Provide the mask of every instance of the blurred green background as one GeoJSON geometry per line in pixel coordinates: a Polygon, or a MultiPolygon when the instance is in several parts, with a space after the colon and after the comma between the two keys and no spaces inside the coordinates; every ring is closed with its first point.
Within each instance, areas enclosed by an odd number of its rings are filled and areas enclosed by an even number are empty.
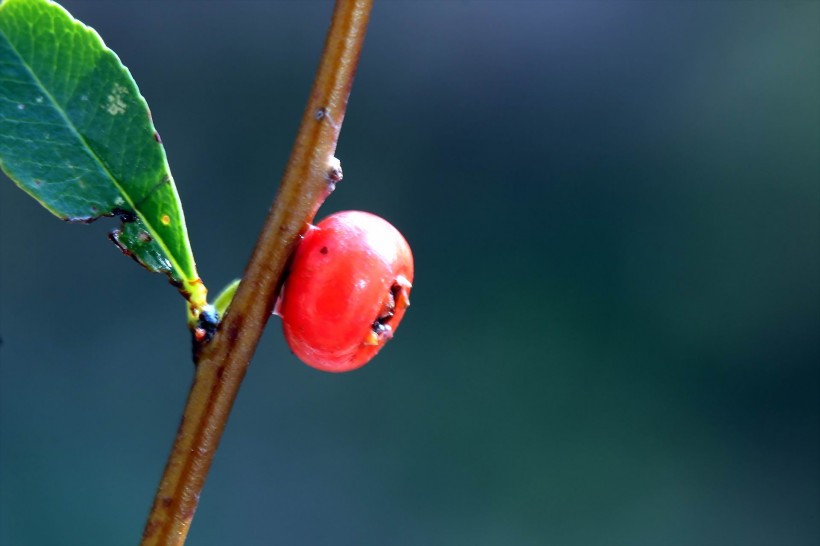
{"type": "MultiPolygon", "coordinates": [[[[820,543],[820,2],[460,1],[377,1],[339,147],[345,178],[320,212],[363,208],[388,218],[408,237],[417,259],[413,304],[396,339],[367,368],[345,375],[325,375],[298,363],[283,342],[277,318],[272,320],[238,398],[191,531],[189,545],[807,545],[820,543]]],[[[87,226],[62,224],[3,177],[0,188],[0,539],[3,545],[115,545],[136,543],[174,435],[192,373],[182,300],[161,276],[145,273],[105,239],[113,220],[87,226]]],[[[214,293],[241,272],[278,184],[311,84],[332,7],[329,2],[64,1],[71,13],[95,28],[130,68],[154,112],[182,198],[200,272],[214,293]]]]}

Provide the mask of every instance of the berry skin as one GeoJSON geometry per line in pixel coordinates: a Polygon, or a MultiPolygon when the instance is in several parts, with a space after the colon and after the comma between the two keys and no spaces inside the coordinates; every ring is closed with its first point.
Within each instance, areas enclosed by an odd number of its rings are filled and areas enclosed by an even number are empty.
{"type": "Polygon", "coordinates": [[[408,244],[396,228],[380,217],[362,211],[347,211],[333,214],[306,232],[294,255],[283,290],[278,312],[282,316],[284,333],[291,350],[305,363],[315,368],[330,372],[345,372],[361,367],[371,359],[393,335],[408,306],[414,271],[412,254],[408,244]]]}

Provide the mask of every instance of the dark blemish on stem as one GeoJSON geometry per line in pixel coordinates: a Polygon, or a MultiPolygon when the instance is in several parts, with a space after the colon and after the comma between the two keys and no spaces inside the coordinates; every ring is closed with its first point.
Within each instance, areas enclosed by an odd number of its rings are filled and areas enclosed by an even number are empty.
{"type": "Polygon", "coordinates": [[[215,309],[211,306],[209,306],[201,312],[198,318],[197,324],[197,328],[204,331],[204,338],[201,342],[206,343],[211,340],[216,332],[219,322],[219,316],[215,309]]]}
{"type": "Polygon", "coordinates": [[[327,119],[328,123],[335,129],[340,129],[340,126],[335,122],[331,116],[329,108],[324,107],[320,107],[317,111],[314,118],[318,121],[323,121],[321,120],[327,119]]]}
{"type": "Polygon", "coordinates": [[[157,530],[160,526],[161,522],[152,518],[146,526],[143,535],[143,539],[146,539],[152,536],[157,530]]]}
{"type": "Polygon", "coordinates": [[[216,371],[215,374],[217,381],[221,381],[225,371],[225,367],[223,366],[219,366],[216,371]]]}
{"type": "Polygon", "coordinates": [[[236,317],[227,328],[225,334],[232,344],[235,342],[242,328],[242,321],[236,317]]]}
{"type": "Polygon", "coordinates": [[[209,305],[199,314],[195,328],[192,331],[192,349],[194,364],[198,362],[200,353],[203,347],[214,337],[219,325],[219,315],[213,307],[209,305]]]}
{"type": "Polygon", "coordinates": [[[161,144],[162,142],[162,140],[159,133],[156,130],[153,135],[156,142],[161,144]]]}
{"type": "Polygon", "coordinates": [[[149,243],[153,240],[149,233],[144,231],[141,231],[138,235],[138,239],[141,243],[146,244],[144,243],[149,243]]]}
{"type": "Polygon", "coordinates": [[[171,497],[166,496],[161,499],[161,503],[163,507],[168,507],[172,504],[173,500],[171,497]]]}

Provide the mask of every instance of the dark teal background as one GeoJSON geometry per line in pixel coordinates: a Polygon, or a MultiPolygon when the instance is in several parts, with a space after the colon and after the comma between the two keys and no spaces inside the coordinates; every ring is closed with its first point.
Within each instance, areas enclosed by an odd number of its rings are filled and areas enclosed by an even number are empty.
{"type": "MultiPolygon", "coordinates": [[[[820,3],[779,1],[377,1],[338,151],[346,176],[319,214],[356,207],[383,215],[403,231],[414,249],[417,271],[412,306],[395,340],[365,369],[346,375],[326,375],[299,364],[283,343],[277,318],[272,320],[241,390],[191,531],[189,545],[815,545],[820,543],[820,3]]],[[[62,224],[3,177],[0,188],[0,537],[2,545],[109,545],[136,544],[177,425],[192,373],[182,301],[162,277],[144,272],[105,239],[112,220],[90,226],[62,224]]],[[[96,28],[129,67],[152,108],[182,197],[200,273],[214,292],[241,272],[279,181],[308,93],[331,10],[329,2],[65,1],[72,14],[96,28]]]]}

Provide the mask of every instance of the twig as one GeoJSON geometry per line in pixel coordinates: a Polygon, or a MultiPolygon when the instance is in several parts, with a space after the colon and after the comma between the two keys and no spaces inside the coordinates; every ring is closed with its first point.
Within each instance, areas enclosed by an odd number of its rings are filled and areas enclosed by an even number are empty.
{"type": "Polygon", "coordinates": [[[342,174],[334,155],[338,138],[369,18],[373,0],[337,0],[316,78],[278,194],[273,204],[232,303],[212,340],[200,351],[195,375],[178,432],[143,534],[142,546],[170,546],[184,543],[210,466],[239,387],[272,310],[286,263],[299,237],[342,174]]]}

